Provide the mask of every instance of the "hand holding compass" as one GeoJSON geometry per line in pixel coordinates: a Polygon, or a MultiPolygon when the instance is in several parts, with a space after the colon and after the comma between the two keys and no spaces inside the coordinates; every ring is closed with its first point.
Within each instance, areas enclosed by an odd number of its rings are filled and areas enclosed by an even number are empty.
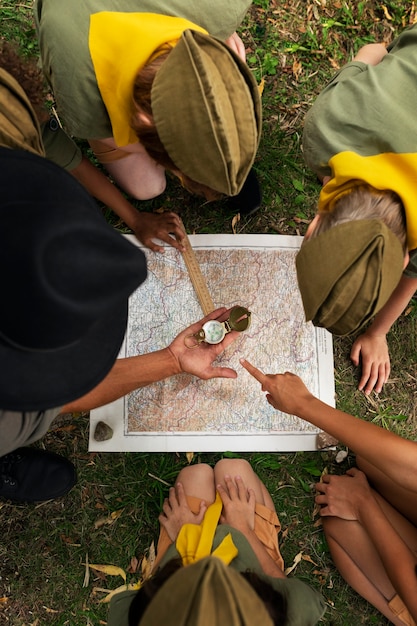
{"type": "Polygon", "coordinates": [[[243,306],[234,306],[230,311],[228,319],[224,320],[223,322],[213,319],[204,323],[199,331],[184,338],[184,342],[187,348],[197,348],[202,342],[213,345],[216,345],[222,342],[225,336],[233,330],[243,332],[249,328],[251,320],[251,312],[243,306]]]}

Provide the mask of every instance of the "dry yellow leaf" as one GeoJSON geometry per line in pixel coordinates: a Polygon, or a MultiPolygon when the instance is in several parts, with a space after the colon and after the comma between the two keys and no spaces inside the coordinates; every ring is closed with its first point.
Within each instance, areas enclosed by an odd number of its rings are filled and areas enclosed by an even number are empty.
{"type": "Polygon", "coordinates": [[[260,96],[262,96],[264,89],[265,83],[265,79],[263,76],[258,86],[258,88],[260,96]]]}
{"type": "Polygon", "coordinates": [[[122,509],[115,511],[111,512],[108,516],[102,517],[97,520],[94,525],[94,528],[97,529],[104,525],[110,525],[114,523],[121,515],[122,514],[124,509],[122,509]]]}
{"type": "Polygon", "coordinates": [[[240,213],[237,213],[233,218],[231,223],[232,229],[233,234],[237,234],[237,232],[236,225],[239,223],[240,219],[240,213]]]}
{"type": "Polygon", "coordinates": [[[191,464],[192,461],[194,457],[194,452],[186,452],[186,457],[189,464],[191,464]]]}
{"type": "Polygon", "coordinates": [[[393,21],[391,20],[393,19],[388,10],[386,6],[384,5],[382,5],[382,9],[387,20],[393,21]]]}
{"type": "Polygon", "coordinates": [[[115,589],[110,591],[105,589],[98,588],[94,588],[93,591],[98,592],[98,591],[107,593],[107,595],[98,602],[103,603],[109,603],[113,596],[119,593],[126,591],[133,590],[138,590],[141,586],[141,582],[136,582],[138,583],[125,584],[115,589]]]}
{"type": "Polygon", "coordinates": [[[150,578],[154,565],[156,556],[155,553],[155,546],[153,541],[149,549],[149,553],[148,557],[143,557],[141,564],[142,582],[150,578]]]}
{"type": "Polygon", "coordinates": [[[293,571],[301,560],[302,559],[303,553],[301,552],[294,557],[293,565],[290,567],[285,569],[285,575],[287,575],[293,571]]]}
{"type": "Polygon", "coordinates": [[[124,570],[118,566],[110,565],[90,564],[87,566],[91,569],[102,572],[108,575],[115,576],[121,576],[125,582],[126,580],[126,574],[124,570]]]}

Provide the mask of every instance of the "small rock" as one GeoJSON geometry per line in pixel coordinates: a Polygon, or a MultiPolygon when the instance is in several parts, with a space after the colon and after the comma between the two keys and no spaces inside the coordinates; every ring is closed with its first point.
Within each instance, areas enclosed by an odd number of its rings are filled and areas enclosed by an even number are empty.
{"type": "Polygon", "coordinates": [[[109,425],[102,421],[99,421],[96,426],[95,428],[94,435],[94,439],[97,441],[105,441],[111,439],[113,435],[113,430],[109,425]]]}

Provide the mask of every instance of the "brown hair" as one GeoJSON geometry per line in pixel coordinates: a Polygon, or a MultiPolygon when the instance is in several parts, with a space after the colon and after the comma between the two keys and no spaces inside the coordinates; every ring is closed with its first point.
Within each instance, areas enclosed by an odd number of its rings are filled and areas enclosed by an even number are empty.
{"type": "Polygon", "coordinates": [[[319,212],[320,219],[310,237],[315,237],[333,227],[349,221],[369,219],[378,219],[385,223],[394,233],[398,237],[405,253],[407,249],[407,240],[406,223],[404,207],[400,198],[397,194],[389,190],[378,190],[368,184],[364,184],[356,187],[350,192],[342,196],[336,202],[332,212],[319,212]]]}
{"type": "MultiPolygon", "coordinates": [[[[166,150],[159,136],[153,117],[151,98],[151,92],[154,79],[158,70],[169,54],[171,50],[168,50],[159,55],[144,66],[138,73],[135,80],[133,90],[133,96],[134,112],[131,119],[131,127],[135,132],[140,142],[149,154],[156,162],[169,171],[179,171],[179,169],[172,160],[166,150]]],[[[222,194],[206,186],[191,179],[186,174],[181,173],[180,180],[184,187],[189,191],[197,195],[204,196],[209,200],[216,200],[221,198],[222,194]]]]}
{"type": "Polygon", "coordinates": [[[14,77],[26,94],[35,112],[39,122],[45,122],[49,117],[45,104],[45,100],[46,90],[42,74],[37,66],[36,61],[30,58],[25,58],[20,55],[17,50],[17,46],[4,40],[0,40],[0,66],[14,77]]]}

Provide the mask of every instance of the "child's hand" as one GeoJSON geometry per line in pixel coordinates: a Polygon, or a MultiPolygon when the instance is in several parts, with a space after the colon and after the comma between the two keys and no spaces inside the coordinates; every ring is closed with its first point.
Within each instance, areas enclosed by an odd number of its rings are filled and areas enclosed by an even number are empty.
{"type": "Polygon", "coordinates": [[[167,243],[178,250],[183,251],[184,247],[181,242],[185,234],[182,227],[180,219],[176,213],[170,212],[165,212],[160,214],[145,212],[138,212],[133,229],[136,237],[144,246],[156,252],[163,252],[164,248],[156,243],[153,239],[158,239],[167,243]]]}
{"type": "Polygon", "coordinates": [[[365,474],[357,468],[352,468],[346,472],[345,476],[327,475],[323,476],[323,482],[316,483],[316,490],[320,493],[315,498],[315,502],[321,506],[320,514],[323,516],[335,516],[348,521],[360,521],[360,509],[367,504],[372,502],[372,493],[365,474]]]}
{"type": "Polygon", "coordinates": [[[241,364],[262,386],[262,391],[267,391],[266,399],[274,408],[289,414],[302,417],[303,409],[308,401],[314,397],[308,390],[301,379],[297,375],[287,372],[284,374],[264,374],[245,359],[240,359],[241,364]]]}
{"type": "Polygon", "coordinates": [[[187,501],[182,483],[177,483],[175,487],[170,488],[169,493],[169,497],[165,499],[163,506],[163,511],[159,517],[160,524],[164,527],[172,541],[175,541],[183,525],[189,523],[199,525],[202,521],[207,508],[206,502],[202,501],[200,505],[200,510],[198,514],[194,514],[189,507],[187,501]]]}
{"type": "Polygon", "coordinates": [[[218,484],[217,488],[223,504],[223,508],[220,523],[227,524],[240,531],[244,534],[254,530],[255,518],[255,493],[253,489],[247,489],[241,477],[237,475],[233,480],[230,476],[224,475],[225,486],[218,484]]]}
{"type": "Polygon", "coordinates": [[[376,393],[380,393],[390,374],[390,360],[387,341],[385,334],[377,335],[367,332],[357,338],[352,347],[350,356],[354,365],[358,367],[361,358],[362,370],[362,374],[359,382],[358,389],[363,390],[365,394],[369,395],[374,388],[376,393]]]}

